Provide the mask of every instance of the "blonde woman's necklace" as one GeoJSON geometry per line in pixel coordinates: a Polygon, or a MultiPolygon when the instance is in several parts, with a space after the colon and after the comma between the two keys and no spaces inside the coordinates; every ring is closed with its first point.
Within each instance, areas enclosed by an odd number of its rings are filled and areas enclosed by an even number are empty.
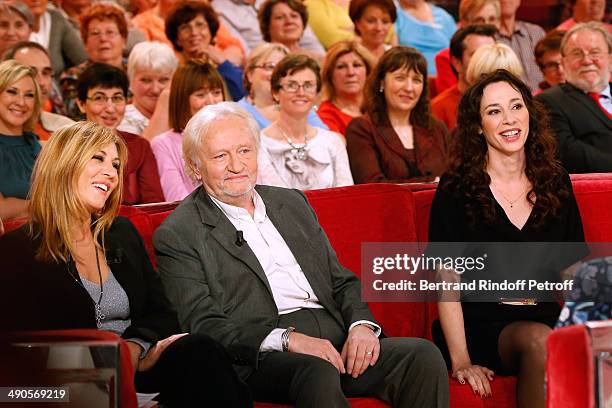
{"type": "Polygon", "coordinates": [[[307,159],[308,157],[309,146],[308,145],[309,139],[308,130],[307,128],[304,137],[304,144],[298,144],[294,143],[284,130],[279,124],[277,127],[290,146],[291,148],[291,153],[295,154],[296,158],[303,161],[307,159]]]}
{"type": "MultiPolygon", "coordinates": [[[[94,304],[96,324],[98,328],[101,327],[101,323],[106,317],[101,309],[101,302],[103,297],[104,291],[101,270],[98,251],[98,248],[94,246],[96,257],[96,263],[99,277],[100,287],[100,294],[97,302],[90,296],[90,298],[94,304]]],[[[73,274],[72,270],[69,266],[69,273],[76,283],[80,285],[83,289],[87,290],[82,282],[73,274]]],[[[69,265],[75,265],[74,261],[69,261],[69,265]]],[[[76,271],[76,266],[74,266],[74,270],[76,271]]],[[[78,272],[75,273],[78,274],[78,272]]]]}

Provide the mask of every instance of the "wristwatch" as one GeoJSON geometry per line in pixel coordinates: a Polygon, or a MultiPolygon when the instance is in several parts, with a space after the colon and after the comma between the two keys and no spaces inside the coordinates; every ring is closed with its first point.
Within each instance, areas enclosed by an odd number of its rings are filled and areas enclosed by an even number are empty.
{"type": "Polygon", "coordinates": [[[291,332],[295,331],[294,327],[288,326],[285,330],[281,335],[281,339],[282,351],[284,352],[288,352],[289,350],[289,336],[291,332]]]}

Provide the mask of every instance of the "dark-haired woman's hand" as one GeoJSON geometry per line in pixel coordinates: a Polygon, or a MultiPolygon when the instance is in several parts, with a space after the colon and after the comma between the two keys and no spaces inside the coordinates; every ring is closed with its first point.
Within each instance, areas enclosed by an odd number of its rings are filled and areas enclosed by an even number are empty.
{"type": "Polygon", "coordinates": [[[475,393],[477,393],[483,398],[492,396],[492,393],[490,383],[493,380],[494,372],[486,367],[471,364],[470,362],[459,366],[453,369],[452,377],[458,380],[462,384],[469,383],[475,393]]]}

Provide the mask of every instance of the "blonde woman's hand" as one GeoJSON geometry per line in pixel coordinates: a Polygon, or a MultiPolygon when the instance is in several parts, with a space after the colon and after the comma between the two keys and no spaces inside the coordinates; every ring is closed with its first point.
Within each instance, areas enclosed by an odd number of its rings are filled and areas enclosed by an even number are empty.
{"type": "Polygon", "coordinates": [[[159,341],[153,346],[149,350],[144,358],[140,360],[138,366],[137,371],[146,371],[150,369],[154,366],[165,349],[169,346],[175,341],[190,333],[181,333],[169,337],[159,341]]]}

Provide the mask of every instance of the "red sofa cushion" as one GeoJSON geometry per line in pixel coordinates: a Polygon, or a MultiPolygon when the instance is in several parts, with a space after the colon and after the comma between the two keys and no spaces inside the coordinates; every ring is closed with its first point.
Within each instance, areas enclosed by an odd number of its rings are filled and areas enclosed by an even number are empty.
{"type": "Polygon", "coordinates": [[[584,325],[576,325],[554,330],[547,340],[547,358],[546,369],[547,395],[547,408],[561,407],[568,408],[590,408],[595,406],[594,385],[594,365],[588,332],[584,325]]]}

